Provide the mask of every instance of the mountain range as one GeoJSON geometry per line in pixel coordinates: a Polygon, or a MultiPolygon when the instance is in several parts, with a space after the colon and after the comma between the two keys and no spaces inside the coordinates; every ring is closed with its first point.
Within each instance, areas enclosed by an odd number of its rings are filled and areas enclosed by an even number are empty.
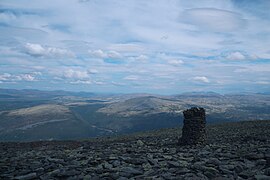
{"type": "Polygon", "coordinates": [[[182,111],[188,108],[196,106],[206,108],[207,120],[208,124],[224,122],[247,120],[265,120],[270,119],[270,95],[266,93],[262,94],[251,93],[231,94],[220,94],[212,92],[194,92],[168,96],[145,94],[103,94],[83,92],[51,91],[27,90],[0,89],[0,141],[24,141],[57,140],[84,139],[91,137],[106,136],[115,136],[115,135],[173,127],[181,127],[183,118],[182,111]]]}

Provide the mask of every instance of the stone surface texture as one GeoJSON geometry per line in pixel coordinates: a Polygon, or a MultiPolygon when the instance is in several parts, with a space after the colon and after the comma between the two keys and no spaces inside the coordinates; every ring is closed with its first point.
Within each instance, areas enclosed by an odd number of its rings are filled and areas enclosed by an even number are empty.
{"type": "Polygon", "coordinates": [[[179,144],[182,145],[193,145],[204,144],[206,141],[206,121],[205,110],[202,108],[195,107],[188,109],[183,112],[184,116],[184,121],[182,131],[182,136],[179,140],[179,144]]]}
{"type": "Polygon", "coordinates": [[[38,179],[42,180],[55,179],[65,179],[69,180],[73,179],[84,180],[110,179],[123,180],[130,179],[135,180],[148,179],[188,179],[240,179],[270,179],[270,121],[252,121],[248,122],[243,122],[219,124],[207,126],[207,140],[205,145],[178,146],[178,138],[181,134],[181,128],[176,128],[159,130],[148,132],[132,134],[126,136],[97,138],[81,141],[51,141],[20,143],[0,143],[0,179],[6,180],[11,179],[38,179]]]}

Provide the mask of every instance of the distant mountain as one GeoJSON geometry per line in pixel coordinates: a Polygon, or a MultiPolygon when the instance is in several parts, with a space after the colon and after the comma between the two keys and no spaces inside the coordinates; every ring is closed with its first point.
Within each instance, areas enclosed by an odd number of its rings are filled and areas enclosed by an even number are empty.
{"type": "Polygon", "coordinates": [[[144,97],[139,97],[133,98],[126,100],[110,104],[98,110],[98,112],[104,113],[107,114],[116,114],[120,116],[124,116],[143,115],[147,115],[160,113],[164,113],[164,112],[168,113],[172,111],[175,113],[179,110],[181,109],[180,103],[172,99],[166,98],[160,98],[153,96],[146,96],[144,97]]]}
{"type": "Polygon", "coordinates": [[[70,96],[87,97],[92,97],[96,95],[95,93],[85,92],[72,92],[59,90],[55,91],[44,91],[33,89],[24,89],[20,90],[10,89],[1,89],[0,87],[0,98],[5,96],[16,97],[21,97],[25,98],[26,97],[30,97],[35,98],[33,97],[40,98],[49,98],[63,96],[70,96]]]}
{"type": "Polygon", "coordinates": [[[171,96],[165,96],[145,94],[117,94],[105,95],[93,93],[57,91],[24,90],[0,89],[0,141],[22,141],[45,140],[56,139],[60,140],[73,139],[80,139],[98,136],[104,136],[129,133],[170,127],[181,126],[182,120],[182,111],[193,106],[198,106],[206,109],[208,123],[213,123],[230,121],[251,120],[259,120],[270,119],[270,95],[264,94],[227,94],[223,95],[212,92],[194,92],[171,96]]]}
{"type": "Polygon", "coordinates": [[[209,91],[210,92],[205,92],[201,91],[203,92],[186,92],[175,96],[178,97],[185,96],[185,97],[189,96],[190,97],[218,97],[222,96],[221,94],[209,91]]]}
{"type": "Polygon", "coordinates": [[[62,105],[50,104],[45,104],[26,108],[22,108],[14,110],[8,111],[4,111],[0,112],[0,141],[12,140],[13,141],[28,141],[39,140],[62,139],[72,139],[85,138],[95,136],[99,133],[95,128],[93,128],[83,121],[77,119],[68,107],[62,105]]]}

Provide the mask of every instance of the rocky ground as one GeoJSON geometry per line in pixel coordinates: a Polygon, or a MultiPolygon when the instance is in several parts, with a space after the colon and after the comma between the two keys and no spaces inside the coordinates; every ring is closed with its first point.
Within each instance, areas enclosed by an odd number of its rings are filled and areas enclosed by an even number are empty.
{"type": "Polygon", "coordinates": [[[270,179],[270,121],[250,121],[209,126],[207,129],[208,137],[207,145],[194,147],[189,146],[183,147],[176,144],[181,133],[179,128],[161,130],[134,134],[127,136],[93,139],[82,141],[37,142],[27,143],[0,143],[0,179],[122,179],[220,179],[270,179]]]}

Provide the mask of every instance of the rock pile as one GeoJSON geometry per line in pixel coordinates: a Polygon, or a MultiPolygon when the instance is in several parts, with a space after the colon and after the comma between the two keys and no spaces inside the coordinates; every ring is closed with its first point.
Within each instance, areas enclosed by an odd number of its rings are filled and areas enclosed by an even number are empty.
{"type": "Polygon", "coordinates": [[[177,128],[160,130],[117,137],[90,139],[86,141],[61,141],[18,143],[0,143],[0,179],[6,180],[13,179],[25,180],[34,179],[45,180],[49,179],[56,180],[60,179],[75,180],[96,180],[101,179],[114,180],[124,180],[131,179],[135,180],[148,179],[182,180],[200,179],[204,180],[213,179],[235,179],[239,180],[246,179],[270,179],[270,121],[253,121],[251,122],[228,123],[219,125],[212,125],[207,127],[207,145],[203,147],[191,146],[177,146],[178,136],[181,129],[177,128]]]}
{"type": "Polygon", "coordinates": [[[203,108],[193,107],[193,108],[185,110],[183,113],[184,115],[184,123],[182,131],[182,136],[179,140],[179,144],[182,145],[193,145],[204,144],[206,141],[206,122],[205,111],[203,108]]]}

